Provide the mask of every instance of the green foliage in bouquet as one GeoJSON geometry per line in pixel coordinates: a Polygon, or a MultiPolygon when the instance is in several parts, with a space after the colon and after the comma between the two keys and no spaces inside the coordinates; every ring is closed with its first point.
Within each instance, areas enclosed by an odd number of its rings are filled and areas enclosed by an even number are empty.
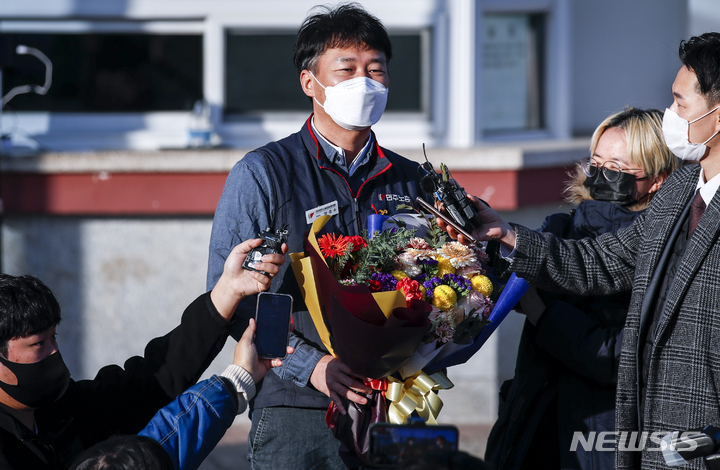
{"type": "Polygon", "coordinates": [[[339,255],[337,259],[333,260],[332,258],[326,258],[328,265],[336,279],[340,278],[341,274],[345,269],[348,263],[351,259],[354,246],[354,243],[348,243],[344,251],[339,255]]]}
{"type": "MultiPolygon", "coordinates": [[[[440,229],[436,221],[435,217],[428,218],[426,213],[421,210],[409,205],[402,204],[397,206],[397,210],[412,210],[424,218],[428,226],[426,234],[424,238],[432,248],[437,248],[442,246],[451,240],[447,234],[447,233],[440,229]]],[[[396,220],[395,223],[399,226],[406,226],[403,220],[396,220]]]]}
{"type": "MultiPolygon", "coordinates": [[[[363,284],[375,271],[390,272],[395,269],[396,264],[395,257],[397,254],[401,253],[404,248],[415,235],[415,231],[398,226],[396,230],[388,230],[381,232],[377,232],[367,246],[359,250],[354,256],[357,266],[354,276],[354,280],[359,284],[363,284]]],[[[363,231],[363,237],[367,236],[366,231],[363,231]]]]}

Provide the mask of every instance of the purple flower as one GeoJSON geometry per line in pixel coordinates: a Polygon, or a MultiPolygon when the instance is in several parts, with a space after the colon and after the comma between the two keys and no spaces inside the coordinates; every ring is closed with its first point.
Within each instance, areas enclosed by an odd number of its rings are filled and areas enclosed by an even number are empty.
{"type": "Polygon", "coordinates": [[[438,261],[434,259],[418,259],[417,263],[419,264],[432,265],[437,265],[438,263],[438,261]]]}
{"type": "Polygon", "coordinates": [[[461,296],[465,296],[472,291],[472,285],[470,281],[462,276],[454,274],[445,274],[443,277],[443,283],[450,286],[455,290],[457,294],[461,296]]]}
{"type": "Polygon", "coordinates": [[[428,280],[424,282],[423,281],[423,286],[428,290],[433,289],[438,285],[442,283],[441,279],[437,277],[433,277],[428,280]]]}
{"type": "Polygon", "coordinates": [[[381,285],[381,291],[391,291],[396,290],[397,283],[397,279],[392,275],[388,273],[376,272],[371,274],[371,280],[377,280],[381,285]]]}

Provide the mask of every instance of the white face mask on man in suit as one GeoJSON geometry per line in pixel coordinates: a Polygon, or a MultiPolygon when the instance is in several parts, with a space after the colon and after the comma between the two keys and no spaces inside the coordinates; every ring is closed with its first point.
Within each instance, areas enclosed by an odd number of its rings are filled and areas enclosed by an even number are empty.
{"type": "Polygon", "coordinates": [[[720,106],[718,106],[707,113],[697,118],[692,121],[688,121],[680,116],[674,111],[668,108],[665,111],[663,118],[662,130],[666,144],[671,151],[680,159],[688,161],[699,161],[704,155],[707,149],[706,144],[717,135],[719,131],[714,134],[702,143],[689,143],[689,125],[702,119],[717,110],[720,106]]]}

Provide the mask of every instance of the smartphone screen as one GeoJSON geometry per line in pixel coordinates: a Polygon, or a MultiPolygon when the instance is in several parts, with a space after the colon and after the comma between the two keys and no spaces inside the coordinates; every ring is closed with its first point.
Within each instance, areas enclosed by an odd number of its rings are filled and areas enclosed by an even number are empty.
{"type": "Polygon", "coordinates": [[[374,423],[370,429],[370,461],[372,465],[383,467],[397,467],[422,458],[423,454],[440,451],[458,451],[458,430],[455,426],[447,425],[398,425],[386,423],[374,423]]]}
{"type": "Polygon", "coordinates": [[[285,358],[288,341],[288,335],[293,304],[293,300],[290,295],[273,293],[260,293],[257,298],[256,319],[257,326],[255,340],[258,356],[264,358],[285,358]]]}

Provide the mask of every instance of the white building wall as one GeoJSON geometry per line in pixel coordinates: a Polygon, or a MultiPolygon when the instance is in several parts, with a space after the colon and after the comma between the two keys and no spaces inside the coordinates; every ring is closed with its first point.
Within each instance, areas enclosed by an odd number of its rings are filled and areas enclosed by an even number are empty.
{"type": "Polygon", "coordinates": [[[601,2],[593,0],[575,0],[573,4],[571,27],[572,47],[572,132],[576,135],[588,135],[608,115],[621,110],[626,106],[651,107],[663,110],[672,103],[671,86],[680,65],[677,55],[680,40],[687,37],[688,2],[684,0],[605,0],[601,2]]]}
{"type": "MultiPolygon", "coordinates": [[[[482,18],[485,13],[544,13],[547,18],[545,70],[545,131],[519,132],[500,139],[510,141],[530,138],[559,139],[589,134],[604,117],[628,105],[664,108],[669,102],[669,87],[677,69],[677,45],[688,32],[688,4],[694,9],[689,19],[697,30],[712,28],[717,16],[711,0],[633,0],[501,0],[364,0],[359,2],[383,21],[390,31],[431,28],[433,35],[432,51],[431,116],[386,115],[375,129],[387,147],[418,148],[423,141],[430,146],[465,148],[496,140],[482,138],[480,64],[482,18]]],[[[217,129],[229,146],[253,147],[296,131],[307,113],[274,113],[255,123],[222,122],[221,113],[225,89],[223,32],[228,28],[294,31],[318,0],[218,0],[202,2],[187,0],[119,0],[102,2],[74,0],[31,0],[24,2],[3,2],[0,6],[0,31],[89,31],[93,30],[114,31],[130,28],[137,30],[198,32],[204,34],[204,94],[213,107],[217,129]]],[[[19,113],[18,118],[1,123],[6,133],[14,125],[40,138],[52,150],[114,148],[152,149],[185,146],[188,114],[180,112],[163,113],[81,116],[63,116],[44,113],[19,113]]]]}
{"type": "Polygon", "coordinates": [[[716,0],[688,0],[688,35],[699,35],[708,32],[720,32],[720,3],[716,0]]]}

